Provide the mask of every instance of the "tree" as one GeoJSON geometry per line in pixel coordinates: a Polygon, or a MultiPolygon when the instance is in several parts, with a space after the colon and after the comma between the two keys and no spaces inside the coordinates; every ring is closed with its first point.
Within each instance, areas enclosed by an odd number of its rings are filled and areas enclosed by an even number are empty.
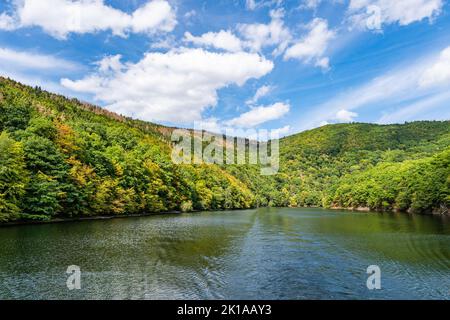
{"type": "Polygon", "coordinates": [[[27,126],[31,116],[30,113],[30,109],[29,105],[23,103],[21,104],[11,104],[0,106],[0,130],[7,130],[11,132],[18,130],[25,129],[27,126]]]}
{"type": "Polygon", "coordinates": [[[39,118],[34,118],[30,120],[27,130],[38,136],[45,138],[51,141],[55,141],[56,138],[58,133],[57,130],[52,121],[46,118],[38,117],[39,118]]]}
{"type": "Polygon", "coordinates": [[[22,144],[11,139],[7,133],[5,132],[0,134],[0,222],[3,222],[16,219],[21,211],[21,205],[25,191],[26,186],[28,182],[28,173],[25,168],[24,152],[23,154],[22,144]]]}
{"type": "Polygon", "coordinates": [[[68,180],[68,166],[62,155],[53,142],[43,137],[32,135],[26,139],[23,143],[25,153],[26,167],[31,173],[30,182],[26,190],[26,197],[24,203],[24,209],[26,213],[31,214],[53,216],[57,215],[63,207],[61,203],[66,196],[66,191],[68,180]]]}

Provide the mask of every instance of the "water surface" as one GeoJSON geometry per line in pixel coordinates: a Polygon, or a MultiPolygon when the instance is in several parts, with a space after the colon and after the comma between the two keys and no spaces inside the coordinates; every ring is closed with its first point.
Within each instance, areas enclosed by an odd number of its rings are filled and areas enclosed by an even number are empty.
{"type": "Polygon", "coordinates": [[[437,217],[397,214],[357,213],[316,209],[259,209],[243,211],[214,212],[64,223],[0,228],[0,299],[414,299],[450,299],[450,221],[437,217]],[[81,290],[68,290],[66,286],[68,265],[78,265],[81,269],[81,290]],[[368,290],[366,286],[368,265],[378,265],[381,270],[381,290],[368,290]]]}

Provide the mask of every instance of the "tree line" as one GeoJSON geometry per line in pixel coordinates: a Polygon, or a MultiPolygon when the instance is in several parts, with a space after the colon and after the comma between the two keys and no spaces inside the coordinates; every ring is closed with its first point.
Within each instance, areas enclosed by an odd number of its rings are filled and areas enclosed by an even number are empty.
{"type": "Polygon", "coordinates": [[[278,175],[261,177],[258,165],[176,165],[171,161],[170,128],[117,115],[97,107],[24,85],[8,79],[0,78],[0,222],[19,220],[47,220],[58,217],[80,217],[100,215],[116,215],[176,211],[243,209],[265,206],[281,206],[366,207],[376,210],[395,210],[420,212],[445,211],[449,203],[450,126],[448,121],[437,122],[416,122],[403,125],[380,126],[367,124],[329,125],[280,140],[281,168],[278,175]]]}

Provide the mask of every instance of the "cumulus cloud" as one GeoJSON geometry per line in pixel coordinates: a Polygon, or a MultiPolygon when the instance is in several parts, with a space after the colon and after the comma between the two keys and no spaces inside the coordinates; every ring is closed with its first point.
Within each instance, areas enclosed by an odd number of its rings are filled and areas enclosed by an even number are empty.
{"type": "Polygon", "coordinates": [[[353,112],[343,109],[341,109],[336,113],[335,118],[338,122],[352,122],[358,115],[357,113],[353,112]]]}
{"type": "Polygon", "coordinates": [[[442,0],[397,0],[393,1],[389,0],[351,0],[350,2],[348,11],[351,23],[355,26],[371,29],[381,29],[383,24],[392,24],[397,23],[403,26],[426,19],[431,20],[436,16],[441,13],[443,2],[442,0]]]}
{"type": "Polygon", "coordinates": [[[118,57],[108,57],[100,61],[98,71],[80,80],[61,79],[62,85],[74,91],[93,94],[96,100],[104,102],[109,110],[150,121],[166,121],[176,123],[189,123],[202,119],[202,112],[208,108],[217,104],[218,96],[216,91],[230,85],[242,85],[251,78],[259,78],[270,72],[273,68],[273,63],[258,54],[245,52],[227,53],[208,52],[203,49],[189,49],[185,48],[164,53],[156,52],[147,52],[140,62],[122,64],[118,57]]]}
{"type": "Polygon", "coordinates": [[[290,111],[290,105],[285,103],[278,102],[268,106],[260,106],[252,108],[250,111],[244,113],[237,117],[226,122],[227,126],[246,127],[254,127],[266,122],[278,119],[282,117],[290,111]]]}
{"type": "Polygon", "coordinates": [[[253,105],[251,104],[256,104],[259,100],[260,99],[269,94],[273,89],[273,87],[272,86],[264,85],[259,88],[258,89],[255,94],[252,98],[246,101],[246,104],[253,105]]]}
{"type": "Polygon", "coordinates": [[[284,55],[284,60],[293,59],[297,59],[305,63],[313,63],[317,66],[323,69],[329,69],[329,58],[325,56],[326,51],[329,43],[335,36],[335,31],[329,29],[327,20],[316,18],[307,25],[308,34],[299,40],[292,46],[287,49],[284,55]]]}
{"type": "Polygon", "coordinates": [[[234,35],[231,31],[226,31],[222,30],[219,32],[209,32],[197,37],[192,35],[189,31],[184,34],[184,42],[190,42],[196,45],[200,46],[213,47],[218,49],[222,49],[227,51],[234,52],[241,51],[242,47],[241,40],[234,35]]]}
{"type": "Polygon", "coordinates": [[[249,48],[253,51],[258,52],[265,47],[276,47],[272,54],[276,55],[281,54],[286,48],[291,38],[291,34],[288,28],[283,23],[284,12],[282,9],[270,10],[271,22],[268,24],[263,24],[259,23],[251,24],[242,24],[238,25],[238,30],[245,40],[245,46],[249,48]]]}
{"type": "Polygon", "coordinates": [[[448,47],[442,51],[437,61],[424,71],[420,79],[420,85],[423,87],[429,87],[439,85],[444,85],[450,83],[450,47],[448,47]]]}
{"type": "Polygon", "coordinates": [[[105,4],[103,0],[23,0],[15,2],[15,11],[11,17],[3,13],[0,17],[0,28],[8,30],[27,27],[39,27],[49,34],[59,39],[65,39],[71,32],[80,34],[111,30],[114,35],[125,36],[128,32],[141,33],[168,32],[173,30],[176,24],[176,17],[173,9],[166,0],[153,0],[146,3],[131,14],[122,11],[105,4]]]}
{"type": "Polygon", "coordinates": [[[122,57],[121,55],[116,55],[112,56],[108,56],[97,62],[98,68],[98,69],[101,73],[106,74],[110,72],[120,72],[124,67],[124,66],[121,61],[122,57]]]}
{"type": "MultiPolygon", "coordinates": [[[[235,30],[239,37],[229,31],[222,30],[218,32],[208,32],[200,36],[195,36],[188,32],[185,33],[183,40],[199,46],[210,47],[235,52],[244,50],[254,52],[260,52],[265,48],[274,48],[273,55],[278,55],[284,52],[292,38],[289,28],[284,25],[284,10],[280,8],[269,11],[271,20],[268,24],[261,23],[243,24],[238,24],[235,30]]],[[[258,5],[268,4],[268,2],[262,2],[258,5]]]]}

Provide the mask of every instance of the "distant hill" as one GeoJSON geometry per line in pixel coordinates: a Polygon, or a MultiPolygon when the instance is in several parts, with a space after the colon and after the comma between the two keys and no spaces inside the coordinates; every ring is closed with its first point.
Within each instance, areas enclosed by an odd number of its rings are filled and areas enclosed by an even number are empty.
{"type": "Polygon", "coordinates": [[[450,125],[448,121],[419,121],[400,125],[383,125],[362,123],[342,124],[327,125],[313,130],[303,132],[283,139],[283,146],[287,149],[299,149],[304,148],[332,155],[338,155],[350,151],[364,150],[381,151],[392,149],[399,149],[406,150],[421,145],[433,144],[442,137],[450,133],[450,125]]]}
{"type": "Polygon", "coordinates": [[[423,213],[448,213],[450,176],[450,121],[423,121],[397,125],[380,125],[359,123],[329,125],[280,139],[280,173],[273,176],[261,176],[258,165],[177,165],[171,162],[170,134],[175,129],[121,116],[92,105],[34,88],[0,77],[0,222],[19,220],[47,220],[58,217],[82,217],[100,215],[120,215],[175,211],[242,209],[260,206],[315,206],[408,211],[423,213]]]}

